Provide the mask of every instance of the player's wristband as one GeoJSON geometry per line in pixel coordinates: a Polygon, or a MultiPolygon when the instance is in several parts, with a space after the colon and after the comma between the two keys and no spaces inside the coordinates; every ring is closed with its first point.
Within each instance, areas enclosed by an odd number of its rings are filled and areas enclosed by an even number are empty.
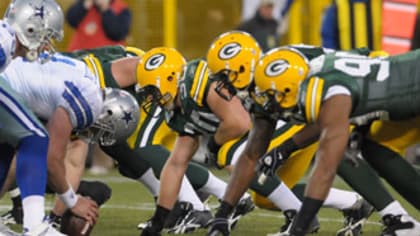
{"type": "Polygon", "coordinates": [[[78,198],[78,197],[71,186],[70,186],[68,190],[65,192],[61,194],[58,194],[60,199],[61,199],[66,206],[66,207],[70,209],[74,207],[76,205],[78,198]]]}

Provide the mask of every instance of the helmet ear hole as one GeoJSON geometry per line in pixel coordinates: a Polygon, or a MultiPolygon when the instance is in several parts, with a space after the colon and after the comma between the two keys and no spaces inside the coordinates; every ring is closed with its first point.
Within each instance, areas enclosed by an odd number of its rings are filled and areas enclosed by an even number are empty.
{"type": "Polygon", "coordinates": [[[173,81],[174,77],[172,76],[168,76],[167,79],[169,81],[173,81]]]}
{"type": "Polygon", "coordinates": [[[113,111],[111,110],[107,110],[107,114],[110,116],[113,115],[113,111]]]}
{"type": "Polygon", "coordinates": [[[240,65],[239,69],[239,73],[244,73],[245,71],[245,66],[241,65],[240,65]]]}
{"type": "Polygon", "coordinates": [[[288,93],[292,90],[289,88],[285,88],[284,91],[286,93],[288,93]]]}

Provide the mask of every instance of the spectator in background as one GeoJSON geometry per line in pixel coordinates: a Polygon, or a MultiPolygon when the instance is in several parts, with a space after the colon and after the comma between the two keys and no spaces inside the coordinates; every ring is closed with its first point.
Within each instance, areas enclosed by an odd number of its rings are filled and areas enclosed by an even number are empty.
{"type": "Polygon", "coordinates": [[[241,30],[250,33],[257,41],[260,45],[264,52],[279,45],[279,37],[278,32],[279,22],[274,18],[273,14],[274,0],[261,0],[260,4],[256,12],[254,17],[241,23],[237,28],[237,30],[241,30]]]}
{"type": "Polygon", "coordinates": [[[76,30],[69,44],[68,51],[72,51],[80,49],[86,49],[109,45],[125,44],[124,40],[125,40],[128,34],[131,23],[131,13],[126,4],[121,0],[76,0],[76,2],[71,6],[67,12],[66,19],[70,26],[76,30]]]}

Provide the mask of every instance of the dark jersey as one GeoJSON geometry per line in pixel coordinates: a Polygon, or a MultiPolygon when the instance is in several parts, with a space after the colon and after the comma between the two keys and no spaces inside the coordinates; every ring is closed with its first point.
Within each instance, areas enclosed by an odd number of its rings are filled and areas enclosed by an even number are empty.
{"type": "Polygon", "coordinates": [[[408,119],[417,116],[420,112],[420,78],[419,69],[420,51],[417,50],[401,55],[384,58],[370,58],[363,56],[340,52],[325,55],[317,58],[311,61],[311,75],[303,81],[300,87],[298,102],[299,109],[304,119],[308,122],[314,122],[318,117],[322,101],[324,100],[328,90],[334,86],[341,86],[346,88],[350,93],[352,100],[352,108],[351,117],[373,114],[382,118],[388,118],[392,120],[408,119]]]}
{"type": "MultiPolygon", "coordinates": [[[[136,54],[128,50],[124,47],[120,46],[106,46],[92,49],[84,50],[78,50],[73,52],[65,53],[64,54],[71,57],[84,61],[99,80],[101,87],[108,87],[119,88],[118,84],[112,74],[111,69],[112,61],[122,58],[126,57],[137,56],[136,54]]],[[[129,92],[136,97],[134,85],[124,89],[129,92]]]]}
{"type": "Polygon", "coordinates": [[[210,85],[213,81],[209,76],[209,72],[207,67],[207,63],[203,60],[193,60],[188,63],[184,74],[184,78],[180,81],[178,94],[181,105],[181,107],[174,110],[166,112],[166,119],[169,126],[178,133],[186,135],[194,135],[211,134],[215,133],[219,123],[219,119],[212,112],[207,105],[206,100],[207,95],[210,85]]]}

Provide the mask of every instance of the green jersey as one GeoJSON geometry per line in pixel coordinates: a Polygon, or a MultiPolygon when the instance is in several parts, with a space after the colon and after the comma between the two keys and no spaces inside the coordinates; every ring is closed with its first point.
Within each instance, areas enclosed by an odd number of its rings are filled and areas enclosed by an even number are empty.
{"type": "MultiPolygon", "coordinates": [[[[130,148],[137,149],[152,145],[161,144],[171,149],[175,136],[166,125],[163,113],[159,107],[155,106],[150,109],[148,115],[142,108],[140,111],[140,120],[136,129],[132,135],[127,141],[130,147],[130,148]]],[[[126,57],[137,56],[135,53],[120,46],[108,46],[86,50],[81,50],[70,53],[66,53],[68,56],[79,59],[85,62],[99,80],[101,87],[105,87],[120,88],[112,73],[111,69],[112,61],[126,57]]],[[[142,103],[135,92],[134,85],[127,87],[121,88],[131,93],[137,100],[140,105],[142,103]]]]}
{"type": "MultiPolygon", "coordinates": [[[[101,87],[108,87],[119,88],[118,84],[112,74],[111,69],[112,61],[123,58],[128,57],[137,56],[137,55],[129,51],[125,48],[121,46],[106,46],[92,49],[84,50],[78,50],[73,52],[65,53],[63,54],[83,61],[84,61],[91,70],[99,80],[101,87]]],[[[136,97],[134,85],[124,89],[129,92],[136,97]]]]}
{"type": "Polygon", "coordinates": [[[386,58],[369,58],[364,56],[342,52],[336,52],[318,57],[311,61],[310,66],[311,69],[309,77],[303,81],[300,87],[298,98],[298,105],[302,118],[307,122],[314,122],[318,117],[322,102],[329,96],[334,95],[334,91],[342,89],[347,90],[352,100],[352,108],[351,117],[364,116],[371,116],[368,118],[388,118],[392,120],[408,119],[420,114],[420,76],[418,66],[420,51],[416,50],[402,55],[388,57],[386,58]]]}
{"type": "MultiPolygon", "coordinates": [[[[318,58],[316,57],[323,56],[329,54],[335,54],[336,52],[335,50],[323,48],[324,47],[317,47],[309,45],[299,44],[295,44],[297,45],[289,45],[288,47],[298,51],[300,53],[309,61],[313,60],[315,61],[319,61],[315,59],[318,58]]],[[[264,117],[273,120],[277,120],[280,118],[275,114],[269,113],[263,109],[263,107],[256,103],[252,102],[250,110],[253,114],[255,114],[260,117],[264,117]]],[[[347,52],[346,54],[365,55],[367,56],[372,51],[367,48],[357,48],[347,52]]],[[[300,120],[302,119],[301,117],[300,120]]]]}
{"type": "Polygon", "coordinates": [[[207,64],[204,60],[197,59],[189,62],[184,73],[184,78],[179,83],[179,90],[178,94],[181,105],[181,107],[172,111],[167,111],[165,115],[168,124],[172,129],[181,134],[192,135],[212,134],[215,133],[220,121],[216,116],[209,108],[206,102],[206,98],[211,84],[214,81],[208,76],[209,74],[207,64]]]}

